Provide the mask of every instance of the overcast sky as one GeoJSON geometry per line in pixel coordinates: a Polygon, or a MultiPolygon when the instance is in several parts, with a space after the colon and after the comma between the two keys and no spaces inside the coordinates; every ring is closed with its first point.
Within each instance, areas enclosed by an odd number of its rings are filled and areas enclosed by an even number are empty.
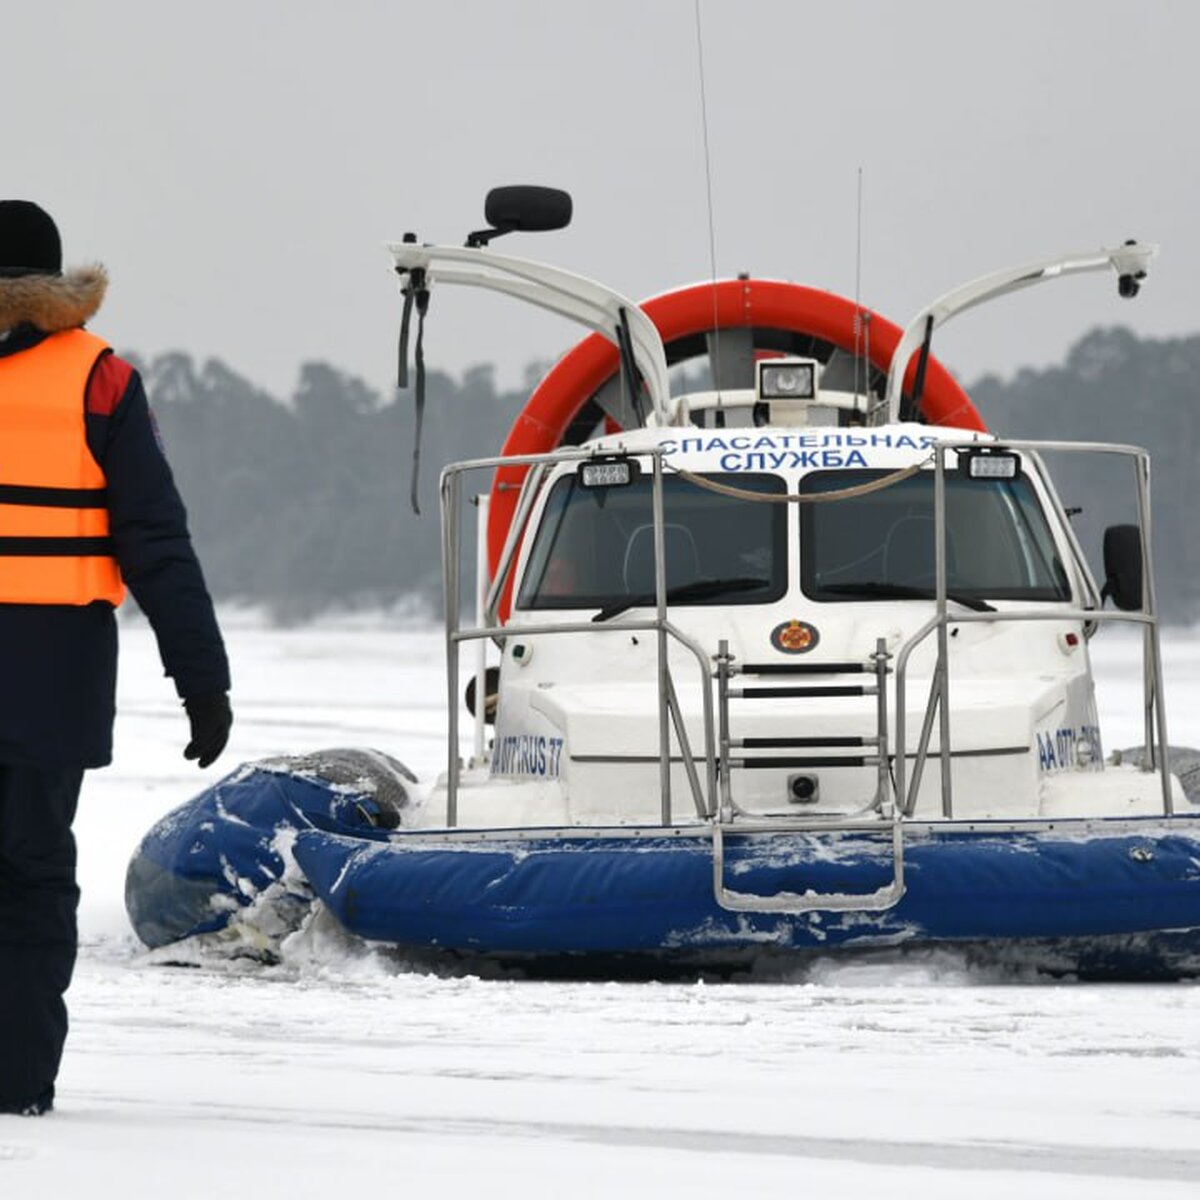
{"type": "MultiPolygon", "coordinates": [[[[393,377],[399,300],[382,244],[414,229],[422,240],[456,243],[481,223],[484,192],[499,183],[540,182],[566,187],[575,197],[575,223],[563,233],[509,236],[498,248],[555,262],[641,298],[711,275],[694,0],[344,0],[334,5],[212,0],[198,4],[112,0],[11,6],[6,13],[4,194],[41,201],[59,221],[68,263],[102,260],[112,272],[110,299],[92,327],[121,348],[149,355],[175,348],[218,358],[281,396],[291,391],[301,361],[322,358],[385,388],[393,377]]],[[[989,0],[810,3],[802,0],[701,0],[718,274],[747,270],[854,295],[857,168],[865,172],[862,301],[901,323],[942,290],[994,268],[1135,236],[1164,248],[1143,296],[1130,304],[1100,275],[1062,281],[962,317],[934,346],[964,378],[1057,360],[1085,329],[1120,322],[1152,336],[1200,332],[1200,194],[1197,143],[1200,6],[1187,0],[989,0]]],[[[501,383],[516,382],[529,359],[553,359],[577,339],[574,327],[499,297],[446,290],[435,296],[426,340],[429,364],[457,373],[474,362],[496,362],[501,383]]]]}

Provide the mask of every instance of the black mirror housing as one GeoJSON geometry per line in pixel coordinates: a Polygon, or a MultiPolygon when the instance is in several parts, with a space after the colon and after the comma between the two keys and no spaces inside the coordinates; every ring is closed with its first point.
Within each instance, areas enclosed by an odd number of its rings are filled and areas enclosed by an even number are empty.
{"type": "Polygon", "coordinates": [[[1101,600],[1111,596],[1117,608],[1123,611],[1140,611],[1143,607],[1143,551],[1140,529],[1135,525],[1114,525],[1104,530],[1103,555],[1106,578],[1101,594],[1101,600]]]}
{"type": "Polygon", "coordinates": [[[555,188],[526,185],[493,188],[488,194],[485,203],[485,219],[490,226],[501,232],[520,231],[532,232],[556,230],[566,227],[571,221],[573,208],[571,196],[565,191],[555,188]]]}

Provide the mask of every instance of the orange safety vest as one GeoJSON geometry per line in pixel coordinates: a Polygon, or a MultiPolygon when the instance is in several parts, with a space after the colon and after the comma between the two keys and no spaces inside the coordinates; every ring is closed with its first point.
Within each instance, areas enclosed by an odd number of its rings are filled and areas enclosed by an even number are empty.
{"type": "Polygon", "coordinates": [[[32,348],[0,358],[0,603],[85,605],[100,599],[118,605],[126,594],[110,540],[105,475],[87,447],[85,409],[87,384],[97,360],[110,348],[103,340],[78,328],[50,335],[32,348]]]}

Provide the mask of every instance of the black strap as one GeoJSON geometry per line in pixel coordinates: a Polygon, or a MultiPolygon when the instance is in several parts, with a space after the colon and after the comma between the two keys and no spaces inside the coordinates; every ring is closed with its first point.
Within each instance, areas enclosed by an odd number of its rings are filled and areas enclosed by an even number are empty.
{"type": "Polygon", "coordinates": [[[419,479],[420,450],[425,402],[425,368],[423,350],[423,337],[424,321],[428,310],[430,294],[424,268],[415,268],[407,272],[408,279],[403,289],[404,303],[398,346],[398,387],[405,390],[408,386],[408,344],[411,314],[414,304],[417,311],[417,335],[414,358],[415,372],[415,409],[411,499],[412,511],[419,515],[418,487],[419,479]]]}
{"type": "Polygon", "coordinates": [[[113,557],[114,547],[111,537],[0,537],[0,557],[113,557]]]}
{"type": "Polygon", "coordinates": [[[642,401],[642,392],[643,380],[634,356],[632,338],[626,309],[623,305],[618,311],[619,321],[616,332],[622,381],[627,391],[628,400],[637,420],[642,425],[646,424],[642,401]]]}
{"type": "Polygon", "coordinates": [[[0,484],[0,504],[77,509],[104,509],[107,505],[106,489],[67,488],[0,484]]]}
{"type": "Polygon", "coordinates": [[[934,329],[934,319],[932,314],[927,316],[924,336],[917,365],[912,394],[906,405],[901,405],[900,420],[919,420],[920,408],[928,363],[930,357],[932,336],[934,329]]]}
{"type": "Polygon", "coordinates": [[[418,320],[417,337],[414,356],[415,370],[415,407],[413,459],[411,493],[411,502],[414,513],[419,515],[418,486],[419,461],[425,403],[425,368],[423,352],[423,336],[424,320],[428,305],[428,291],[424,291],[417,299],[418,320]]]}
{"type": "Polygon", "coordinates": [[[404,302],[399,336],[398,355],[397,385],[399,389],[406,390],[408,386],[408,343],[411,312],[413,305],[413,294],[411,288],[405,287],[403,294],[404,302]]]}

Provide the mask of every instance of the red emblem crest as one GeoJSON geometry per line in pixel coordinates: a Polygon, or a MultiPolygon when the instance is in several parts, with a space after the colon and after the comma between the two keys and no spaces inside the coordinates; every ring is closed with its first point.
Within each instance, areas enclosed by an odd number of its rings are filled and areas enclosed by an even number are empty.
{"type": "Polygon", "coordinates": [[[771,643],[774,648],[787,654],[799,654],[809,652],[819,644],[819,631],[810,624],[796,620],[790,620],[775,627],[770,636],[771,643]]]}

